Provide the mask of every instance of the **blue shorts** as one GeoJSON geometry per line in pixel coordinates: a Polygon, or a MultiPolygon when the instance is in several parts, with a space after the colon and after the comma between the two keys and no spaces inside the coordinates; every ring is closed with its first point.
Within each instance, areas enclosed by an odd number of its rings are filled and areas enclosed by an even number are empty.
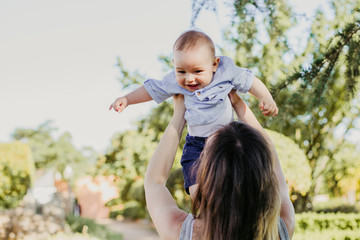
{"type": "Polygon", "coordinates": [[[184,146],[181,160],[182,170],[184,178],[184,187],[187,194],[189,194],[189,187],[195,184],[196,182],[196,173],[198,166],[197,162],[204,147],[206,139],[206,137],[204,137],[190,136],[188,133],[185,138],[186,142],[184,146]]]}

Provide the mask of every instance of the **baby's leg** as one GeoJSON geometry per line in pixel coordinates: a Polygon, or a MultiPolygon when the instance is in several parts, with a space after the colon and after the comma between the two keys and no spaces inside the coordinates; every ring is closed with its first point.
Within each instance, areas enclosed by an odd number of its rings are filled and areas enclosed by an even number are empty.
{"type": "Polygon", "coordinates": [[[203,149],[206,139],[205,137],[198,137],[190,136],[189,134],[185,137],[186,142],[184,146],[183,152],[181,160],[182,170],[184,178],[184,186],[186,193],[191,195],[194,190],[193,186],[195,185],[196,181],[197,162],[203,149]]]}
{"type": "Polygon", "coordinates": [[[198,184],[195,184],[189,187],[190,196],[193,200],[194,199],[196,188],[197,190],[198,184]]]}

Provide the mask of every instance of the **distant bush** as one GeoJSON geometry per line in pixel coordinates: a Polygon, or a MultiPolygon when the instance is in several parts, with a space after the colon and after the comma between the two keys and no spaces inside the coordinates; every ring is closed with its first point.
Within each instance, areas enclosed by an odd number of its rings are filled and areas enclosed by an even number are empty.
{"type": "Polygon", "coordinates": [[[118,215],[120,215],[126,218],[133,219],[139,219],[148,218],[149,216],[146,208],[145,208],[137,201],[129,201],[124,204],[124,208],[121,210],[114,210],[110,212],[110,218],[116,219],[118,215]]]}
{"type": "Polygon", "coordinates": [[[326,207],[318,207],[314,208],[314,211],[318,213],[357,213],[359,212],[356,206],[354,205],[345,204],[345,205],[332,206],[326,207]]]}
{"type": "Polygon", "coordinates": [[[346,200],[339,198],[335,198],[333,199],[329,199],[328,201],[324,202],[314,203],[313,206],[313,211],[317,212],[318,213],[358,213],[359,211],[358,207],[360,206],[348,204],[346,200]]]}
{"type": "Polygon", "coordinates": [[[50,237],[48,240],[103,240],[96,237],[86,235],[78,233],[71,234],[69,233],[60,232],[55,235],[50,237]]]}
{"type": "Polygon", "coordinates": [[[11,143],[0,143],[0,208],[11,208],[16,207],[25,195],[28,188],[31,187],[34,171],[35,166],[33,160],[31,151],[28,145],[18,142],[11,143]]]}
{"type": "Polygon", "coordinates": [[[115,233],[103,225],[97,224],[94,220],[80,217],[72,216],[74,215],[70,215],[66,217],[66,221],[67,223],[70,227],[73,232],[82,233],[85,226],[86,229],[87,227],[87,233],[91,236],[98,238],[102,240],[120,240],[124,237],[120,234],[115,233]]]}

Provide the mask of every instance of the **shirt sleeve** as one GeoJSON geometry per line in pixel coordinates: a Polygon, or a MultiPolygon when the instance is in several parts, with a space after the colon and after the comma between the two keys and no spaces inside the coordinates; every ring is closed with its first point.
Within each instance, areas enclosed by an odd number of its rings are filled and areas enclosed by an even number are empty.
{"type": "Polygon", "coordinates": [[[162,80],[151,79],[147,79],[144,83],[144,86],[146,90],[149,94],[155,101],[155,102],[160,103],[164,101],[168,98],[178,93],[178,90],[179,86],[176,81],[174,71],[171,72],[167,74],[166,74],[162,80]]]}
{"type": "Polygon", "coordinates": [[[243,93],[245,93],[249,91],[252,85],[253,79],[254,79],[254,75],[252,71],[248,69],[244,68],[238,67],[231,58],[227,57],[224,57],[224,63],[228,69],[228,71],[231,75],[231,82],[234,87],[239,91],[243,93]]]}

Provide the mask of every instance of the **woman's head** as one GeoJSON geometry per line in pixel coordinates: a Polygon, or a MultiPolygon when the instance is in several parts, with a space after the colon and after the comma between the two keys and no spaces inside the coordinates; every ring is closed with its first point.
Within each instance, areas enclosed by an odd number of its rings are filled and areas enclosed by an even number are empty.
{"type": "Polygon", "coordinates": [[[234,122],[218,131],[208,139],[202,154],[200,164],[197,173],[197,179],[198,187],[195,196],[193,206],[193,213],[198,214],[204,225],[205,239],[272,239],[277,236],[277,224],[280,207],[280,199],[276,177],[273,171],[271,150],[264,136],[254,129],[243,123],[238,122],[234,122]]]}

